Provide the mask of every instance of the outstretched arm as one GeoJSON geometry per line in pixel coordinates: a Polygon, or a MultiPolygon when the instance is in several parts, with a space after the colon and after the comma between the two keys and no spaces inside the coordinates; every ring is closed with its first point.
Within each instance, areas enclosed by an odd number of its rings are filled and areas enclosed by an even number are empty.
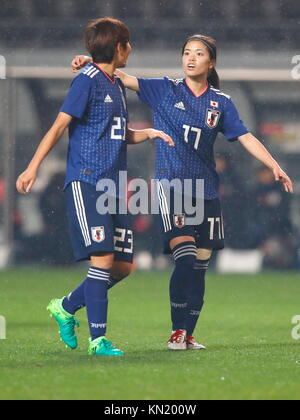
{"type": "Polygon", "coordinates": [[[136,92],[139,92],[139,83],[137,77],[131,76],[119,70],[116,70],[115,73],[121,80],[126,88],[127,88],[136,92]]]}
{"type": "Polygon", "coordinates": [[[129,144],[137,144],[142,143],[148,140],[152,140],[158,138],[159,138],[165,141],[170,147],[174,147],[176,145],[175,144],[171,137],[164,133],[164,132],[153,129],[137,130],[128,129],[127,132],[127,140],[129,144]]]}
{"type": "Polygon", "coordinates": [[[286,192],[294,193],[293,183],[289,177],[281,168],[276,160],[272,156],[261,142],[254,136],[250,133],[244,135],[239,137],[239,140],[248,152],[265,165],[272,170],[274,174],[275,180],[283,184],[286,192]]]}
{"type": "Polygon", "coordinates": [[[57,143],[73,119],[70,115],[60,112],[56,120],[51,128],[42,140],[35,153],[33,158],[30,163],[28,167],[19,177],[16,183],[16,187],[19,193],[24,195],[29,193],[37,178],[37,174],[38,170],[42,163],[49,153],[57,143]]]}
{"type": "MultiPolygon", "coordinates": [[[[122,81],[126,88],[130,89],[137,92],[139,91],[139,85],[137,77],[131,76],[119,70],[116,70],[115,73],[122,81]]],[[[72,72],[76,73],[76,72],[80,70],[84,67],[89,63],[92,62],[92,58],[83,55],[79,55],[74,57],[71,63],[72,72]]]]}

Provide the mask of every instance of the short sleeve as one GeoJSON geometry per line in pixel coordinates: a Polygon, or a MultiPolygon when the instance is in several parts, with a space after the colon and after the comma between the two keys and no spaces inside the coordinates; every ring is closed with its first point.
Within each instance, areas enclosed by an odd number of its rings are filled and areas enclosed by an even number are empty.
{"type": "Polygon", "coordinates": [[[145,79],[142,78],[138,79],[139,83],[139,91],[138,95],[141,101],[149,104],[153,108],[157,107],[163,100],[170,87],[169,81],[167,78],[155,79],[145,79]]]}
{"type": "Polygon", "coordinates": [[[222,120],[221,127],[221,131],[224,135],[229,141],[235,141],[239,137],[245,134],[249,133],[249,131],[243,122],[240,118],[239,114],[235,105],[231,99],[229,99],[226,106],[222,120]]]}
{"type": "Polygon", "coordinates": [[[60,110],[60,111],[70,115],[76,118],[81,119],[85,113],[90,97],[91,87],[92,83],[92,79],[85,75],[81,74],[72,81],[70,89],[68,94],[60,110]]]}

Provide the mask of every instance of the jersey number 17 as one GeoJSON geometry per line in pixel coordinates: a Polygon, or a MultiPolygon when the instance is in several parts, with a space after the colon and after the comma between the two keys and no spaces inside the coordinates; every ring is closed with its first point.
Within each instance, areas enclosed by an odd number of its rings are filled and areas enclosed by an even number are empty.
{"type": "Polygon", "coordinates": [[[184,131],[185,129],[184,137],[184,141],[187,143],[194,141],[194,149],[196,150],[200,149],[199,148],[201,137],[202,130],[200,128],[192,127],[188,125],[183,125],[184,131]],[[195,133],[196,134],[191,134],[191,133],[195,133]]]}

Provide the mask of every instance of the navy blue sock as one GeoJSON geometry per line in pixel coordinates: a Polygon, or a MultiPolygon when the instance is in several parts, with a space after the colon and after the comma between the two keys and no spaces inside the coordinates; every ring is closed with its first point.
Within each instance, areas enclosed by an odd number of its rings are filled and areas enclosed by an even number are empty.
{"type": "Polygon", "coordinates": [[[65,310],[69,313],[73,315],[80,309],[84,307],[85,307],[85,280],[80,286],[66,297],[63,301],[62,305],[65,310]]]}
{"type": "MultiPolygon", "coordinates": [[[[85,285],[86,279],[81,285],[66,297],[63,301],[62,305],[65,310],[72,315],[75,315],[76,312],[86,306],[85,301],[85,285]]],[[[112,288],[123,280],[124,278],[117,279],[110,276],[109,282],[108,285],[108,290],[112,288]]]]}
{"type": "Polygon", "coordinates": [[[106,332],[107,320],[108,302],[107,295],[110,272],[101,268],[91,267],[88,272],[88,276],[85,282],[85,299],[90,331],[91,339],[94,340],[100,337],[105,336],[106,332]]]}
{"type": "Polygon", "coordinates": [[[110,277],[108,287],[109,290],[122,281],[125,278],[119,278],[121,279],[113,278],[111,275],[110,277]]]}
{"type": "Polygon", "coordinates": [[[198,260],[195,264],[194,269],[192,280],[190,287],[188,298],[187,323],[186,322],[187,330],[187,335],[192,336],[196,327],[198,321],[204,304],[205,288],[205,277],[209,264],[210,260],[202,261],[198,260]]]}
{"type": "Polygon", "coordinates": [[[170,287],[171,314],[173,331],[181,329],[186,329],[187,310],[188,302],[188,293],[190,286],[190,282],[193,275],[194,267],[196,260],[197,250],[194,242],[186,242],[179,245],[173,249],[173,253],[176,266],[171,278],[170,287]]]}

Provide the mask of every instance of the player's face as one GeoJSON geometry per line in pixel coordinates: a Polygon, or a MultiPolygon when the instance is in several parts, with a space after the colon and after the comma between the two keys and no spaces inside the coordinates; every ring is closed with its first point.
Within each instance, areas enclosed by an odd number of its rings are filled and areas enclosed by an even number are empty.
{"type": "Polygon", "coordinates": [[[213,68],[215,63],[211,60],[210,55],[205,45],[199,41],[190,41],[186,46],[183,55],[183,68],[185,73],[187,77],[196,77],[203,76],[208,74],[209,70],[213,68]]]}
{"type": "Polygon", "coordinates": [[[129,42],[126,44],[126,48],[123,48],[121,44],[119,44],[118,49],[118,68],[122,68],[126,67],[129,56],[132,50],[131,44],[129,42]]]}

